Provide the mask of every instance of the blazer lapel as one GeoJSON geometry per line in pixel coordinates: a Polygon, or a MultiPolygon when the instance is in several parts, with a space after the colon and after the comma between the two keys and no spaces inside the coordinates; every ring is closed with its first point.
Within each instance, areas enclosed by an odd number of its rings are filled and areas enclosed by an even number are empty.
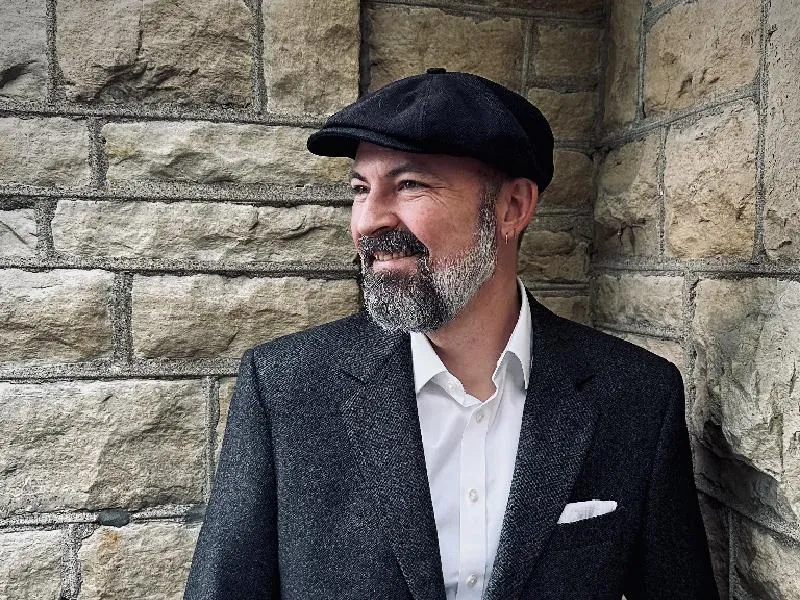
{"type": "Polygon", "coordinates": [[[581,394],[580,388],[592,375],[575,359],[582,354],[567,338],[559,335],[559,323],[555,316],[529,296],[533,322],[532,342],[532,365],[514,471],[493,569],[485,594],[486,600],[506,600],[518,597],[574,486],[594,431],[596,412],[591,394],[581,394]]]}
{"type": "Polygon", "coordinates": [[[445,593],[440,554],[427,475],[416,401],[409,336],[405,334],[387,335],[373,325],[366,325],[363,344],[358,353],[345,362],[343,369],[363,383],[358,391],[341,404],[342,415],[365,482],[383,513],[385,535],[389,539],[411,593],[416,600],[445,600],[445,593]]]}

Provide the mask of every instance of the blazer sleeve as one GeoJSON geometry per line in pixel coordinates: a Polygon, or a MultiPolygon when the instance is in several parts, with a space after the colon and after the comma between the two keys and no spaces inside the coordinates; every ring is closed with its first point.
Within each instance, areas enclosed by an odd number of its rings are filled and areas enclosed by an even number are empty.
{"type": "Polygon", "coordinates": [[[276,477],[273,457],[269,414],[260,396],[253,351],[249,349],[242,358],[234,394],[230,406],[219,462],[185,590],[184,600],[241,600],[279,598],[276,519],[276,477]]]}
{"type": "Polygon", "coordinates": [[[683,385],[679,371],[672,365],[672,386],[655,453],[644,512],[644,522],[627,576],[624,593],[627,600],[719,600],[695,486],[689,437],[685,417],[683,385]]]}

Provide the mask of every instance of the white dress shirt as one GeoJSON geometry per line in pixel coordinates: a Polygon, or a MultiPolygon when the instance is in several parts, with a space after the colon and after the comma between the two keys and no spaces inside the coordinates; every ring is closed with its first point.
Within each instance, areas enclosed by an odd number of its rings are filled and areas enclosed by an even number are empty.
{"type": "Polygon", "coordinates": [[[515,327],[491,377],[497,391],[484,402],[466,393],[460,381],[449,373],[423,333],[411,333],[411,345],[417,401],[426,466],[439,542],[447,600],[479,600],[490,577],[497,548],[515,462],[531,362],[531,322],[528,300],[522,282],[518,279],[521,301],[521,310],[515,327]]]}

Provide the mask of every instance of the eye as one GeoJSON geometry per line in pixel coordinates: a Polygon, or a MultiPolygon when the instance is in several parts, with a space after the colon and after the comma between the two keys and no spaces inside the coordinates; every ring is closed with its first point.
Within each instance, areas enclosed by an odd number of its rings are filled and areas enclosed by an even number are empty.
{"type": "Polygon", "coordinates": [[[360,183],[351,183],[351,189],[354,196],[360,196],[365,195],[369,192],[369,188],[365,185],[360,183]]]}
{"type": "Polygon", "coordinates": [[[423,183],[413,180],[402,180],[399,184],[399,189],[404,190],[409,190],[421,188],[426,187],[423,183]]]}

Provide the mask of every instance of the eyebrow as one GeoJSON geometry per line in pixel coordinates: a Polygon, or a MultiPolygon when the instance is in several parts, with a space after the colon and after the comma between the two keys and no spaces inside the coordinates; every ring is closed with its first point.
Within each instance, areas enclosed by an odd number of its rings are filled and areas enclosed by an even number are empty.
{"type": "MultiPolygon", "coordinates": [[[[425,175],[433,175],[432,172],[421,165],[411,162],[404,162],[388,171],[385,176],[391,178],[395,177],[403,173],[415,173],[425,175]]],[[[350,179],[358,179],[362,181],[366,181],[366,178],[353,169],[350,173],[350,179]]]]}

